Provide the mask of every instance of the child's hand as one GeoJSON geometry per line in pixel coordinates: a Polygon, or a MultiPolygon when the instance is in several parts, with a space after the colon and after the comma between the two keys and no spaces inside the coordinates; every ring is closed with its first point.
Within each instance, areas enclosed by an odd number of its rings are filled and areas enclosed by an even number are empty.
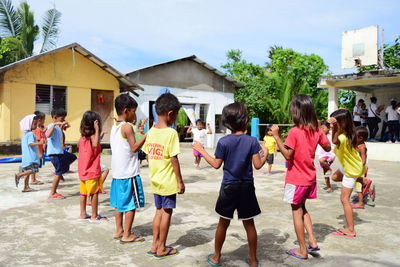
{"type": "Polygon", "coordinates": [[[204,150],[204,149],[201,143],[196,141],[196,142],[193,143],[192,148],[200,153],[202,153],[200,152],[204,150]]]}
{"type": "Polygon", "coordinates": [[[264,152],[264,157],[269,154],[268,148],[267,147],[263,145],[262,147],[261,145],[262,149],[263,154],[264,152]]]}
{"type": "Polygon", "coordinates": [[[275,138],[279,138],[279,126],[275,124],[271,127],[272,134],[274,137],[275,138]]]}
{"type": "Polygon", "coordinates": [[[207,123],[207,127],[210,128],[210,123],[207,123]]]}
{"type": "Polygon", "coordinates": [[[337,124],[337,120],[333,117],[332,117],[327,120],[328,124],[329,122],[332,128],[333,127],[337,124]]]}
{"type": "Polygon", "coordinates": [[[190,123],[189,129],[190,128],[194,127],[193,126],[193,123],[190,123]]]}
{"type": "Polygon", "coordinates": [[[94,128],[96,132],[99,132],[99,124],[98,120],[95,120],[94,123],[94,128]]]}
{"type": "Polygon", "coordinates": [[[286,134],[283,132],[282,131],[281,136],[284,140],[286,138],[286,134]]]}
{"type": "Polygon", "coordinates": [[[183,182],[179,182],[178,185],[178,194],[184,194],[185,190],[185,186],[183,182]]]}
{"type": "Polygon", "coordinates": [[[43,145],[45,143],[44,140],[45,139],[42,139],[39,141],[38,142],[39,145],[43,145]]]}

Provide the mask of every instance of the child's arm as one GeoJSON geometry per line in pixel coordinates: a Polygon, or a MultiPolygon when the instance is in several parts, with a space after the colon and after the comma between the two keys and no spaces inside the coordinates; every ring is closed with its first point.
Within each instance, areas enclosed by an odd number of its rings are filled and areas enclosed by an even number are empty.
{"type": "Polygon", "coordinates": [[[181,174],[180,166],[179,161],[177,156],[173,156],[172,158],[171,156],[171,163],[175,174],[177,179],[178,185],[178,194],[183,194],[185,191],[185,186],[183,182],[183,180],[181,174]]]}
{"type": "Polygon", "coordinates": [[[260,153],[255,154],[252,156],[252,160],[254,168],[258,170],[258,169],[262,168],[266,161],[268,156],[268,148],[264,147],[266,146],[260,146],[262,147],[262,151],[264,154],[261,158],[260,156],[261,150],[260,153]]]}
{"type": "Polygon", "coordinates": [[[275,151],[274,156],[276,156],[278,150],[278,146],[276,142],[275,145],[275,151]]]}
{"type": "Polygon", "coordinates": [[[213,168],[218,169],[219,169],[222,164],[223,160],[219,158],[214,158],[207,153],[207,152],[200,143],[196,141],[192,146],[193,148],[194,149],[200,153],[204,158],[213,168]]]}
{"type": "Polygon", "coordinates": [[[279,129],[278,125],[273,125],[271,128],[272,134],[275,139],[277,143],[276,143],[280,151],[286,160],[290,160],[293,156],[294,152],[294,150],[285,146],[279,136],[279,129]]]}
{"type": "Polygon", "coordinates": [[[192,129],[193,125],[191,122],[190,125],[187,131],[188,134],[192,134],[192,129]]]}
{"type": "Polygon", "coordinates": [[[96,121],[95,119],[94,124],[95,134],[91,136],[91,143],[94,148],[96,148],[98,146],[99,142],[99,127],[97,119],[96,121]]]}
{"type": "Polygon", "coordinates": [[[50,138],[52,135],[54,131],[55,126],[59,126],[63,124],[60,122],[56,122],[50,127],[51,128],[47,130],[46,134],[47,138],[50,138]]]}
{"type": "Polygon", "coordinates": [[[28,145],[32,147],[33,146],[39,146],[44,144],[44,140],[42,138],[41,140],[37,142],[31,143],[28,145]]]}
{"type": "Polygon", "coordinates": [[[141,122],[141,126],[143,126],[144,127],[148,120],[148,117],[147,117],[141,122]]]}
{"type": "Polygon", "coordinates": [[[102,140],[103,139],[105,134],[106,134],[106,132],[102,132],[100,135],[100,140],[102,140]]]}
{"type": "Polygon", "coordinates": [[[360,156],[362,160],[362,164],[365,165],[366,163],[367,155],[367,151],[365,147],[361,147],[358,152],[359,152],[360,156]]]}
{"type": "Polygon", "coordinates": [[[147,133],[143,135],[143,136],[140,140],[136,141],[136,140],[132,125],[129,123],[125,123],[127,124],[122,125],[121,130],[122,137],[126,138],[127,139],[130,146],[132,152],[137,152],[141,148],[145,141],[147,136],[147,133]]]}
{"type": "Polygon", "coordinates": [[[331,124],[332,134],[332,143],[333,143],[340,146],[340,142],[338,138],[339,135],[337,121],[335,118],[332,117],[328,119],[327,122],[331,124]]]}
{"type": "Polygon", "coordinates": [[[208,130],[207,134],[212,134],[212,131],[209,123],[207,123],[207,126],[208,130]]]}

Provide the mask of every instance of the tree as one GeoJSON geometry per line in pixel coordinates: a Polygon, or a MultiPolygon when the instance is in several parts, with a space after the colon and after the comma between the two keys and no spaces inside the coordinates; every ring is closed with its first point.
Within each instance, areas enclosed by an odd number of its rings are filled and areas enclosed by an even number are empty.
{"type": "Polygon", "coordinates": [[[28,55],[25,49],[22,44],[17,38],[13,37],[3,37],[5,38],[0,38],[0,66],[3,66],[19,60],[28,56],[28,55]]]}
{"type": "Polygon", "coordinates": [[[21,2],[16,10],[13,6],[11,0],[0,0],[0,33],[1,37],[10,37],[14,38],[12,42],[20,42],[20,44],[15,44],[16,47],[23,47],[24,53],[19,53],[18,57],[15,57],[15,61],[33,55],[34,47],[35,44],[41,32],[42,38],[40,53],[55,47],[59,32],[59,27],[61,14],[55,7],[46,11],[43,17],[42,26],[41,28],[35,24],[34,13],[30,11],[30,7],[26,1],[21,2]]]}

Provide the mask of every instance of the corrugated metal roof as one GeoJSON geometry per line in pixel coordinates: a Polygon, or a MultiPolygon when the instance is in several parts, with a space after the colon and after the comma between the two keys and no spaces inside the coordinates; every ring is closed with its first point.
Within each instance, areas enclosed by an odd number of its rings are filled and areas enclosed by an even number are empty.
{"type": "Polygon", "coordinates": [[[126,75],[128,75],[134,72],[159,66],[160,66],[173,63],[178,61],[191,60],[201,65],[217,75],[234,84],[236,88],[241,88],[245,87],[243,84],[233,79],[224,73],[223,73],[200,59],[195,55],[185,57],[157,64],[152,65],[145,67],[137,69],[127,73],[126,75]]]}
{"type": "Polygon", "coordinates": [[[61,47],[36,55],[20,60],[0,68],[0,74],[7,71],[27,62],[35,60],[47,55],[51,55],[63,50],[68,49],[74,50],[93,62],[105,71],[109,73],[119,80],[120,86],[124,89],[128,90],[137,95],[134,91],[136,89],[143,90],[143,88],[139,85],[126,78],[125,75],[115,69],[111,66],[77,43],[74,43],[61,47]]]}

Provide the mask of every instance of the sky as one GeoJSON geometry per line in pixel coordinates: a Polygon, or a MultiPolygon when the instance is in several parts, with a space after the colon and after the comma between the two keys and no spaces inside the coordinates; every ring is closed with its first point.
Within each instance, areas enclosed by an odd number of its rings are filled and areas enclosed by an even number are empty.
{"type": "MultiPolygon", "coordinates": [[[[246,61],[264,65],[267,60],[269,47],[275,45],[291,48],[298,52],[309,54],[313,53],[322,57],[333,74],[352,73],[354,69],[341,70],[341,33],[345,31],[375,25],[385,29],[385,43],[393,44],[400,31],[400,1],[396,0],[360,0],[343,1],[339,0],[322,1],[318,0],[251,0],[243,1],[231,0],[227,1],[213,0],[79,0],[27,0],[35,14],[36,23],[40,25],[44,12],[55,5],[62,14],[58,47],[74,42],[78,43],[123,73],[147,66],[188,56],[195,55],[212,66],[218,68],[226,62],[226,52],[231,49],[240,49],[246,61]]],[[[14,5],[21,2],[13,0],[14,5]]]]}

